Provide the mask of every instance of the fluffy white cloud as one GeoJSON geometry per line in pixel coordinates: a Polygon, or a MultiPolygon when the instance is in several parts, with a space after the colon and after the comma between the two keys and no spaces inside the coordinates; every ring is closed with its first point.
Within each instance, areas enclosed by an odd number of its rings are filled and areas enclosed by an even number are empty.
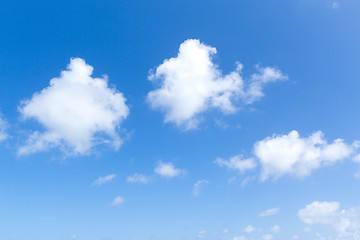
{"type": "Polygon", "coordinates": [[[276,225],[275,225],[271,228],[271,232],[276,233],[280,233],[281,229],[280,231],[280,226],[276,225]]]}
{"type": "Polygon", "coordinates": [[[298,177],[303,177],[311,174],[312,171],[321,167],[330,165],[351,156],[360,143],[356,142],[351,145],[346,144],[342,139],[337,139],[332,143],[327,143],[321,131],[316,132],[307,138],[301,138],[297,131],[292,131],[287,135],[278,135],[270,137],[256,143],[254,147],[254,151],[255,155],[259,160],[261,164],[262,170],[261,180],[265,180],[271,177],[278,178],[286,174],[294,175],[298,177]]]}
{"type": "Polygon", "coordinates": [[[186,172],[184,171],[186,170],[174,168],[176,167],[170,162],[165,163],[161,161],[159,161],[155,169],[154,170],[155,173],[163,177],[170,178],[172,178],[180,175],[184,173],[186,172]]]}
{"type": "Polygon", "coordinates": [[[323,202],[315,201],[310,204],[306,205],[305,208],[299,210],[298,215],[301,220],[307,224],[322,224],[329,225],[339,234],[338,239],[349,239],[360,240],[360,208],[352,208],[347,210],[343,209],[340,209],[340,202],[323,202]]]}
{"type": "Polygon", "coordinates": [[[149,80],[159,82],[160,87],[157,89],[148,93],[147,100],[153,109],[159,109],[165,113],[165,123],[171,122],[180,127],[184,127],[186,130],[196,128],[201,118],[200,114],[211,108],[216,108],[227,114],[233,113],[237,110],[234,105],[234,101],[241,99],[245,105],[260,99],[264,95],[262,91],[263,85],[270,82],[288,79],[279,70],[268,67],[265,68],[257,67],[259,73],[251,75],[248,86],[245,86],[241,73],[243,66],[238,62],[236,70],[224,76],[220,69],[212,62],[212,56],[216,54],[216,49],[202,43],[198,40],[190,39],[183,42],[180,46],[178,55],[173,58],[167,59],[149,75],[149,80]]]}
{"type": "Polygon", "coordinates": [[[119,196],[115,197],[114,199],[110,204],[110,206],[115,206],[120,205],[125,201],[123,197],[119,196]]]}
{"type": "Polygon", "coordinates": [[[224,166],[232,170],[237,170],[243,173],[244,171],[254,169],[256,166],[256,162],[254,158],[243,159],[242,155],[238,155],[231,157],[228,161],[220,158],[217,158],[214,162],[220,166],[224,166]]]}
{"type": "Polygon", "coordinates": [[[6,121],[1,117],[1,113],[0,116],[0,142],[1,142],[7,139],[8,138],[8,134],[7,131],[8,125],[6,121]]]}
{"type": "Polygon", "coordinates": [[[278,208],[271,208],[273,209],[268,209],[258,214],[260,215],[257,216],[261,217],[265,217],[274,215],[279,213],[280,209],[278,208]]]}
{"type": "Polygon", "coordinates": [[[255,231],[257,229],[255,228],[251,225],[249,225],[245,227],[243,231],[246,233],[250,234],[251,233],[255,231]]]}
{"type": "Polygon", "coordinates": [[[102,143],[106,143],[110,144],[117,149],[122,144],[122,140],[118,134],[118,131],[121,121],[127,117],[129,113],[128,108],[125,103],[126,100],[122,94],[114,88],[109,88],[107,76],[100,78],[92,78],[93,67],[85,63],[84,59],[74,58],[67,67],[67,70],[61,72],[61,76],[50,80],[50,85],[41,91],[34,94],[30,100],[23,101],[19,109],[22,115],[26,119],[31,118],[36,120],[45,127],[45,132],[34,132],[28,139],[25,146],[20,147],[18,154],[27,154],[47,150],[51,147],[60,146],[62,149],[75,154],[86,154],[95,145],[102,143]]]}
{"type": "Polygon", "coordinates": [[[145,175],[137,173],[136,173],[132,175],[127,177],[126,180],[127,182],[132,183],[139,183],[146,184],[150,182],[151,182],[152,179],[149,177],[145,175]]]}
{"type": "Polygon", "coordinates": [[[116,174],[109,174],[109,175],[97,178],[93,183],[93,185],[102,185],[107,183],[113,180],[116,176],[116,174]]]}
{"type": "Polygon", "coordinates": [[[196,182],[193,186],[192,194],[195,196],[198,196],[200,194],[201,188],[204,185],[210,183],[206,180],[200,180],[196,182]]]}

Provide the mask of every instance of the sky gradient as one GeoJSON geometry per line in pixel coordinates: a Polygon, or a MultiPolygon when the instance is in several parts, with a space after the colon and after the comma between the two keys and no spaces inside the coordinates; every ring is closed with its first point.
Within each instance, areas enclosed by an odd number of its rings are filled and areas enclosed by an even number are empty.
{"type": "Polygon", "coordinates": [[[76,0],[48,1],[0,0],[0,239],[9,240],[295,240],[360,240],[360,107],[360,2],[356,0],[237,0],[221,1],[189,0],[175,1],[156,0],[152,1],[76,0]]]}

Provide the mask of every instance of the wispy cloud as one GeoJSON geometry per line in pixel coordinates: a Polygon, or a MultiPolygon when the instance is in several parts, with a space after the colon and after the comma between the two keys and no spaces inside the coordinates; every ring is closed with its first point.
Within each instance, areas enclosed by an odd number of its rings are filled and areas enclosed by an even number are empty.
{"type": "Polygon", "coordinates": [[[261,217],[266,217],[274,215],[279,213],[280,209],[281,208],[271,208],[259,213],[258,216],[261,217]]]}
{"type": "Polygon", "coordinates": [[[119,196],[115,197],[114,199],[110,204],[110,206],[115,206],[120,205],[125,201],[123,197],[119,196]]]}
{"type": "Polygon", "coordinates": [[[116,176],[116,174],[111,174],[101,177],[97,178],[92,184],[93,185],[97,185],[99,186],[107,183],[113,180],[116,176]]]}
{"type": "Polygon", "coordinates": [[[133,183],[137,183],[146,184],[152,181],[151,177],[149,177],[145,175],[137,173],[136,173],[132,175],[127,177],[126,180],[126,182],[133,183]]]}
{"type": "Polygon", "coordinates": [[[209,183],[209,181],[205,180],[200,180],[196,182],[193,186],[192,194],[195,196],[199,196],[200,194],[200,193],[202,186],[209,183]]]}

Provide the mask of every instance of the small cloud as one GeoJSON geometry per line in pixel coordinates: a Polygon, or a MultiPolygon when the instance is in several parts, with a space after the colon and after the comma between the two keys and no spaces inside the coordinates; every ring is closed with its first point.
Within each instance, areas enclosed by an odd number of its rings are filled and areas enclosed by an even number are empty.
{"type": "Polygon", "coordinates": [[[199,195],[201,190],[201,186],[210,183],[206,180],[200,180],[198,181],[194,184],[192,193],[194,196],[198,196],[199,195]]]}
{"type": "Polygon", "coordinates": [[[259,161],[262,169],[261,178],[261,182],[271,177],[277,179],[285,175],[289,175],[301,178],[310,175],[315,170],[324,167],[329,166],[348,158],[355,154],[360,146],[358,141],[356,141],[352,144],[345,143],[343,139],[335,139],[332,143],[328,143],[324,137],[324,135],[320,130],[307,137],[300,137],[300,134],[294,130],[288,134],[282,135],[276,135],[269,137],[257,142],[254,146],[254,154],[259,161]]]}
{"type": "Polygon", "coordinates": [[[197,237],[200,239],[204,239],[206,237],[207,233],[208,232],[204,230],[199,232],[197,237]]]}
{"type": "Polygon", "coordinates": [[[168,178],[172,178],[180,175],[185,173],[186,171],[183,169],[178,169],[170,162],[165,163],[161,161],[159,161],[155,169],[154,168],[154,172],[162,177],[168,178]]]}
{"type": "Polygon", "coordinates": [[[277,214],[278,214],[280,209],[278,208],[271,208],[273,209],[268,209],[258,214],[260,215],[257,216],[262,217],[266,217],[271,216],[277,214]]]}
{"type": "Polygon", "coordinates": [[[230,178],[229,178],[227,182],[229,183],[227,184],[230,184],[234,182],[237,178],[234,176],[230,178]]]}
{"type": "Polygon", "coordinates": [[[78,237],[74,234],[68,239],[71,240],[76,240],[77,238],[78,237]]]}
{"type": "Polygon", "coordinates": [[[281,226],[275,225],[271,228],[271,232],[274,233],[280,233],[281,229],[280,231],[280,227],[281,226]]]}
{"type": "Polygon", "coordinates": [[[1,142],[7,139],[8,138],[7,129],[8,127],[8,123],[1,117],[1,113],[0,115],[0,142],[1,142]]]}
{"type": "Polygon", "coordinates": [[[244,236],[238,236],[236,237],[235,237],[231,240],[246,240],[248,239],[244,236]]]}
{"type": "Polygon", "coordinates": [[[137,183],[146,184],[150,182],[151,182],[151,178],[145,175],[137,173],[136,173],[132,175],[127,177],[126,180],[126,182],[133,183],[137,183]]]}
{"type": "Polygon", "coordinates": [[[229,229],[224,229],[223,232],[223,234],[225,234],[229,233],[229,229]]]}
{"type": "Polygon", "coordinates": [[[222,167],[224,166],[232,170],[237,170],[241,172],[242,173],[247,170],[250,170],[255,168],[257,164],[256,163],[255,159],[251,158],[245,159],[241,156],[243,155],[237,155],[232,157],[228,160],[226,160],[219,158],[218,158],[213,162],[215,163],[222,167]]]}
{"type": "Polygon", "coordinates": [[[246,177],[246,178],[242,180],[241,185],[243,188],[248,185],[248,184],[256,179],[256,177],[254,176],[250,176],[246,177]]]}
{"type": "Polygon", "coordinates": [[[249,225],[245,227],[243,231],[246,233],[250,234],[251,233],[255,231],[257,229],[255,228],[251,225],[249,225]]]}
{"type": "Polygon", "coordinates": [[[216,119],[214,120],[216,125],[224,130],[228,129],[230,127],[229,124],[227,124],[224,120],[218,119],[216,119]]]}
{"type": "Polygon", "coordinates": [[[123,197],[119,196],[118,196],[115,198],[114,199],[110,204],[110,206],[116,206],[121,204],[125,201],[123,197]]]}
{"type": "Polygon", "coordinates": [[[273,235],[269,234],[265,234],[267,235],[262,236],[262,240],[272,240],[273,239],[273,235]]]}
{"type": "Polygon", "coordinates": [[[339,7],[339,3],[335,1],[332,3],[332,8],[334,9],[338,9],[339,7]]]}
{"type": "Polygon", "coordinates": [[[116,176],[116,174],[109,174],[109,175],[101,177],[100,177],[93,182],[92,185],[96,185],[99,186],[107,183],[113,180],[116,176]]]}
{"type": "Polygon", "coordinates": [[[305,223],[309,225],[320,224],[327,225],[331,227],[341,236],[345,239],[360,239],[356,237],[360,232],[360,207],[355,207],[348,209],[340,209],[340,202],[330,202],[324,201],[322,202],[318,201],[314,201],[298,211],[298,215],[300,219],[305,223]]]}

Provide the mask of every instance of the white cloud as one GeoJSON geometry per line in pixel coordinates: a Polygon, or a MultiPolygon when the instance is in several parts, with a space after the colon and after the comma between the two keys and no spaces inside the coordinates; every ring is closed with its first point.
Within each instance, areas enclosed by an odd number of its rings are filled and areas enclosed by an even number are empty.
{"type": "Polygon", "coordinates": [[[251,233],[255,231],[257,229],[255,228],[251,225],[249,225],[245,227],[243,231],[246,233],[250,234],[251,233]]]}
{"type": "Polygon", "coordinates": [[[269,234],[264,235],[262,236],[262,240],[272,240],[273,239],[273,235],[269,234]]]}
{"type": "Polygon", "coordinates": [[[298,215],[301,220],[305,223],[310,225],[317,224],[323,224],[331,226],[335,231],[339,234],[338,239],[351,239],[360,240],[360,208],[340,209],[340,202],[323,202],[315,201],[310,204],[306,205],[305,208],[299,210],[298,215]]]}
{"type": "Polygon", "coordinates": [[[22,115],[25,119],[32,118],[38,121],[45,128],[44,132],[35,131],[28,139],[25,146],[22,146],[18,151],[19,154],[28,154],[40,151],[44,151],[57,146],[66,151],[77,154],[87,154],[92,147],[101,143],[107,143],[112,145],[116,150],[122,144],[122,140],[119,135],[118,131],[120,124],[129,114],[129,110],[125,103],[126,100],[122,94],[114,88],[108,87],[108,80],[106,75],[101,78],[92,78],[93,67],[85,63],[84,59],[74,58],[67,67],[67,70],[61,72],[61,76],[50,80],[50,85],[39,92],[33,94],[30,100],[23,101],[19,109],[22,115]]]}
{"type": "Polygon", "coordinates": [[[115,197],[114,199],[110,204],[110,206],[116,206],[121,204],[125,201],[123,197],[119,196],[115,197]]]}
{"type": "Polygon", "coordinates": [[[238,236],[236,237],[235,237],[231,240],[246,240],[248,239],[244,236],[238,236]]]}
{"type": "Polygon", "coordinates": [[[339,3],[335,1],[332,3],[332,8],[334,9],[338,9],[339,7],[339,3]]]}
{"type": "Polygon", "coordinates": [[[258,214],[260,215],[257,216],[261,217],[265,217],[274,215],[279,213],[280,209],[278,208],[271,208],[273,209],[268,209],[258,214]]]}
{"type": "Polygon", "coordinates": [[[206,237],[207,233],[208,232],[204,230],[199,232],[197,237],[200,239],[204,239],[206,237]]]}
{"type": "Polygon", "coordinates": [[[109,175],[97,178],[93,183],[93,185],[102,185],[111,181],[116,177],[116,174],[109,174],[109,175]]]}
{"type": "Polygon", "coordinates": [[[287,80],[287,77],[283,75],[281,71],[277,69],[270,67],[261,68],[258,64],[256,67],[258,71],[258,73],[252,75],[251,78],[249,86],[247,90],[244,95],[245,95],[244,101],[248,104],[250,104],[261,99],[263,96],[264,98],[263,88],[265,84],[282,80],[287,80]]]}
{"type": "Polygon", "coordinates": [[[271,232],[274,233],[280,233],[281,229],[280,231],[280,227],[281,226],[275,225],[271,228],[271,232]]]}
{"type": "Polygon", "coordinates": [[[200,194],[201,188],[204,185],[210,183],[206,180],[200,180],[196,182],[193,186],[192,194],[195,196],[198,196],[200,194]]]}
{"type": "Polygon", "coordinates": [[[127,182],[134,183],[139,183],[146,184],[150,182],[151,182],[151,178],[145,175],[137,173],[136,173],[132,175],[127,177],[126,180],[127,182]]]}
{"type": "Polygon", "coordinates": [[[186,172],[184,171],[186,170],[174,168],[176,167],[170,162],[165,163],[161,161],[159,161],[155,169],[154,170],[155,173],[163,177],[170,178],[172,178],[180,175],[184,173],[186,172]]]}
{"type": "Polygon", "coordinates": [[[175,123],[178,127],[182,127],[187,130],[197,128],[201,118],[200,114],[211,108],[215,108],[220,109],[223,113],[228,114],[236,112],[237,108],[234,106],[234,102],[241,99],[245,105],[260,99],[264,95],[262,91],[263,85],[270,82],[288,79],[279,70],[269,67],[263,68],[257,67],[259,74],[253,74],[249,82],[249,86],[244,86],[244,82],[241,75],[242,65],[238,62],[236,70],[224,76],[220,69],[212,61],[212,56],[217,53],[216,49],[202,43],[198,40],[190,39],[183,42],[180,46],[178,55],[173,58],[167,59],[149,75],[149,80],[154,82],[158,81],[160,88],[149,92],[147,96],[147,101],[153,109],[157,109],[165,113],[165,123],[175,123]]]}
{"type": "Polygon", "coordinates": [[[1,142],[7,139],[8,137],[7,129],[8,127],[8,123],[1,117],[1,113],[0,115],[0,142],[1,142]]]}
{"type": "Polygon", "coordinates": [[[327,143],[321,131],[316,132],[307,138],[301,138],[297,131],[292,131],[287,135],[278,135],[270,137],[256,143],[254,147],[254,151],[255,155],[259,160],[261,164],[262,170],[261,180],[265,180],[271,177],[278,178],[286,174],[302,177],[310,175],[312,171],[321,167],[330,165],[349,157],[358,147],[359,143],[357,142],[351,145],[346,144],[342,139],[337,139],[332,143],[327,143]]]}
{"type": "Polygon", "coordinates": [[[244,171],[254,169],[256,166],[256,162],[254,158],[243,159],[242,155],[237,155],[232,157],[227,161],[220,158],[217,158],[214,162],[220,166],[224,166],[228,168],[228,169],[237,170],[243,173],[244,171]]]}

